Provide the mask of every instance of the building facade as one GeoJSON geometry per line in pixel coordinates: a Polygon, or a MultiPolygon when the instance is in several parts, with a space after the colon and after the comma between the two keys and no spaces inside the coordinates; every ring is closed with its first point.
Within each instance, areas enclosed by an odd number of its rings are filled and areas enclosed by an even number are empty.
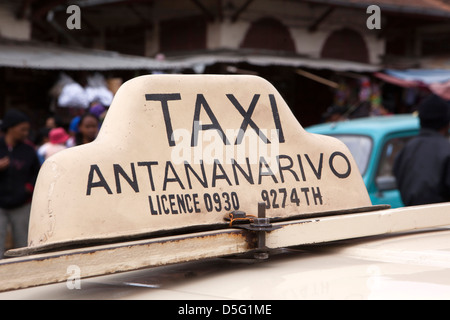
{"type": "MultiPolygon", "coordinates": [[[[52,44],[58,46],[111,51],[136,56],[153,58],[172,63],[163,72],[192,73],[246,73],[259,75],[274,83],[304,126],[322,121],[321,115],[344,94],[339,89],[344,82],[351,97],[344,102],[349,106],[358,103],[360,85],[376,71],[387,67],[402,68],[416,68],[442,61],[449,51],[450,27],[450,5],[444,0],[429,1],[417,0],[407,4],[400,0],[223,0],[78,0],[74,1],[58,0],[5,0],[0,5],[0,38],[52,44]]],[[[145,69],[126,70],[102,70],[107,77],[122,77],[124,81],[133,76],[159,71],[150,66],[145,69]]],[[[48,81],[54,80],[55,72],[66,71],[60,66],[51,73],[41,70],[27,71],[30,81],[42,76],[48,81]]],[[[3,81],[10,82],[18,73],[10,70],[5,62],[2,69],[3,81]]],[[[10,107],[12,102],[3,100],[0,104],[0,111],[10,107]]],[[[400,112],[407,109],[395,107],[390,112],[400,112]]],[[[48,104],[48,99],[41,98],[40,105],[48,104]]]]}

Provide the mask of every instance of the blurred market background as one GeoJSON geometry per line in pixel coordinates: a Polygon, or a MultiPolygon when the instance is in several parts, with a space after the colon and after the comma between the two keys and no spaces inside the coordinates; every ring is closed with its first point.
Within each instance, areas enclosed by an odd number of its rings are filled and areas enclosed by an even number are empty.
{"type": "Polygon", "coordinates": [[[369,115],[409,113],[414,111],[419,101],[432,91],[450,100],[450,0],[444,0],[170,0],[0,0],[0,120],[8,108],[17,108],[26,112],[33,120],[33,128],[43,127],[47,117],[56,113],[67,125],[78,109],[88,108],[92,100],[97,100],[107,107],[118,87],[127,80],[140,75],[158,73],[206,74],[254,74],[267,79],[278,89],[302,125],[307,126],[330,120],[335,110],[349,119],[369,115]],[[374,18],[367,10],[372,4],[380,8],[378,28],[368,28],[368,19],[374,18]],[[68,9],[72,4],[79,8],[79,15],[68,9]]]}

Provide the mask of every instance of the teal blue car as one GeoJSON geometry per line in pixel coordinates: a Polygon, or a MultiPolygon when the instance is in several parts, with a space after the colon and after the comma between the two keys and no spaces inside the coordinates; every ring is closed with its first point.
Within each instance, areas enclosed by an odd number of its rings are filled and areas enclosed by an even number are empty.
{"type": "Polygon", "coordinates": [[[397,154],[404,146],[408,140],[419,133],[420,126],[418,117],[412,114],[405,115],[397,115],[370,117],[337,122],[325,123],[312,126],[305,128],[308,132],[322,134],[336,137],[346,144],[353,156],[361,173],[373,205],[384,204],[389,204],[393,208],[404,206],[399,192],[396,187],[396,182],[392,172],[393,163],[397,154]]]}

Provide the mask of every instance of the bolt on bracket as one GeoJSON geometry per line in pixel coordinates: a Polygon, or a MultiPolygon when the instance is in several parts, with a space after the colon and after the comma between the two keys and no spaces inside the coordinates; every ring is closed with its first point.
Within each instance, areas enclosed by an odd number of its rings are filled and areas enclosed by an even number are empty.
{"type": "Polygon", "coordinates": [[[270,218],[266,218],[266,207],[264,202],[258,202],[258,216],[247,215],[244,211],[234,211],[230,213],[228,217],[225,217],[225,219],[230,221],[230,226],[243,229],[248,230],[256,234],[256,251],[254,255],[256,259],[268,259],[268,252],[269,248],[267,248],[266,243],[266,233],[282,227],[274,227],[270,222],[270,218]],[[232,224],[238,221],[242,223],[232,224]]]}

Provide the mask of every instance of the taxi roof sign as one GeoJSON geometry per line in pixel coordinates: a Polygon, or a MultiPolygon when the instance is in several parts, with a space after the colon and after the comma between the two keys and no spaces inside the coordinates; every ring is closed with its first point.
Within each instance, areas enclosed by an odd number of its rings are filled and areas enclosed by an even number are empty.
{"type": "Polygon", "coordinates": [[[97,138],[94,142],[65,150],[46,160],[39,174],[33,199],[30,221],[28,247],[12,250],[17,255],[73,244],[134,237],[160,232],[199,226],[225,225],[224,215],[233,211],[255,213],[258,202],[265,202],[267,218],[283,218],[320,212],[370,207],[371,203],[361,176],[350,153],[344,144],[334,138],[308,133],[301,126],[278,92],[269,82],[256,76],[202,75],[149,75],[135,78],[123,84],[116,94],[97,138]]]}

